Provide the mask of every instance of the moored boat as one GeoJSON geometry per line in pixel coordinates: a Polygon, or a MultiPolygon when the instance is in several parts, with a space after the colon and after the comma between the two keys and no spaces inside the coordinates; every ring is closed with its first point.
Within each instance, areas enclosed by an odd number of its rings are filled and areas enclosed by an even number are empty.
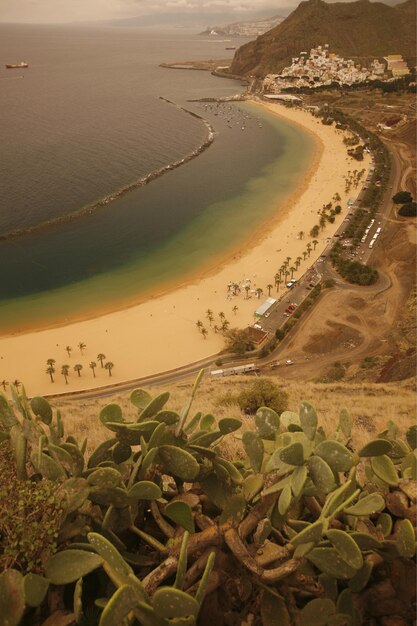
{"type": "Polygon", "coordinates": [[[24,68],[28,68],[29,66],[27,62],[23,61],[19,62],[21,63],[15,64],[7,64],[5,65],[6,69],[14,69],[18,68],[19,69],[24,68]]]}

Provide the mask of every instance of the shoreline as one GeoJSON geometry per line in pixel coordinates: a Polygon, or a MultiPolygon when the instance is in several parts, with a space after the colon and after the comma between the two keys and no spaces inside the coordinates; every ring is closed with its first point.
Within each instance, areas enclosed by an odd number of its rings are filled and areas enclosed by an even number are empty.
{"type": "MultiPolygon", "coordinates": [[[[44,393],[50,395],[94,388],[148,376],[206,358],[218,353],[224,346],[223,336],[211,331],[205,318],[207,307],[216,312],[224,310],[231,326],[243,327],[252,322],[254,309],[259,305],[257,298],[245,299],[244,295],[231,299],[227,291],[227,283],[251,279],[253,289],[257,284],[265,290],[267,283],[271,283],[275,272],[280,263],[275,257],[299,256],[308,240],[307,234],[317,220],[317,208],[330,200],[333,194],[344,190],[344,177],[352,160],[347,157],[340,133],[333,128],[325,127],[304,111],[286,109],[280,105],[250,101],[300,127],[314,138],[315,149],[308,170],[301,176],[296,190],[281,201],[273,219],[267,225],[261,224],[246,242],[240,242],[222,258],[212,259],[208,268],[202,268],[179,284],[165,286],[163,292],[139,303],[132,303],[124,309],[111,313],[101,312],[99,316],[51,328],[0,337],[0,365],[8,380],[18,379],[24,382],[29,392],[44,393]],[[88,364],[102,350],[115,365],[111,379],[97,368],[99,376],[93,379],[88,371],[88,364]],[[59,368],[65,363],[84,363],[83,377],[71,376],[71,385],[64,385],[59,368]],[[52,385],[44,372],[47,357],[56,359],[56,382],[52,385]],[[206,340],[196,330],[196,319],[202,319],[210,331],[206,340]],[[76,356],[76,346],[80,340],[88,345],[84,356],[76,356]],[[26,365],[25,354],[36,354],[37,364],[26,365]],[[65,345],[73,345],[74,352],[69,359],[65,352],[65,345]],[[304,242],[297,238],[299,230],[305,230],[306,238],[304,242]],[[230,304],[239,304],[238,311],[232,312],[230,304]]],[[[295,275],[299,277],[320,256],[327,239],[338,226],[346,211],[345,206],[341,216],[320,235],[319,245],[309,259],[301,264],[295,275]]]]}

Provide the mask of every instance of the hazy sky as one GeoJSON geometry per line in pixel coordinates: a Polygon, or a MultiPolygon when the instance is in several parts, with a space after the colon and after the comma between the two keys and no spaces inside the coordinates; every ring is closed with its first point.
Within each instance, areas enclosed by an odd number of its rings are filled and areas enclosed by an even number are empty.
{"type": "Polygon", "coordinates": [[[212,15],[217,17],[224,12],[228,19],[234,15],[241,20],[246,14],[250,17],[256,13],[272,15],[279,14],[282,9],[298,5],[298,0],[0,0],[0,22],[64,22],[76,20],[101,20],[153,14],[160,15],[185,13],[208,18],[212,15]]]}

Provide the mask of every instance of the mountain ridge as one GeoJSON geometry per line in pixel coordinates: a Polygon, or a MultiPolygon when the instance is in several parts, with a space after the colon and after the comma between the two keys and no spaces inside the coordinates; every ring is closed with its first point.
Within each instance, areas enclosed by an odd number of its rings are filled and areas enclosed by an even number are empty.
{"type": "Polygon", "coordinates": [[[236,52],[230,70],[232,74],[262,76],[268,73],[276,73],[291,62],[291,58],[320,44],[329,44],[331,51],[345,57],[361,59],[380,58],[389,54],[402,54],[405,59],[412,62],[416,54],[416,41],[415,34],[416,12],[414,0],[409,0],[393,6],[380,2],[371,2],[367,0],[358,0],[349,3],[345,2],[327,3],[322,0],[304,0],[298,6],[283,22],[255,40],[243,45],[236,52]]]}

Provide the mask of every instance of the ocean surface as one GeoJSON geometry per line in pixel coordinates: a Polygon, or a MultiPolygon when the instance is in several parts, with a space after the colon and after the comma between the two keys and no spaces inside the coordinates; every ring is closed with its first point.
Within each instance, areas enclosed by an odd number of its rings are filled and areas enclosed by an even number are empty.
{"type": "MultiPolygon", "coordinates": [[[[205,119],[214,129],[214,142],[196,158],[72,222],[63,223],[0,242],[0,331],[60,322],[105,308],[114,308],[187,277],[250,237],[252,232],[271,219],[276,208],[275,198],[283,198],[296,186],[310,159],[313,143],[302,131],[247,103],[202,103],[189,100],[232,95],[244,91],[240,81],[218,78],[205,71],[161,69],[159,63],[229,57],[228,41],[208,38],[183,29],[161,32],[146,28],[2,25],[0,29],[0,236],[39,225],[93,205],[155,171],[186,158],[207,140],[207,126],[184,108],[205,119]],[[29,69],[6,70],[4,63],[29,62],[29,69]]],[[[233,45],[239,46],[244,40],[233,41],[233,45]]]]}

